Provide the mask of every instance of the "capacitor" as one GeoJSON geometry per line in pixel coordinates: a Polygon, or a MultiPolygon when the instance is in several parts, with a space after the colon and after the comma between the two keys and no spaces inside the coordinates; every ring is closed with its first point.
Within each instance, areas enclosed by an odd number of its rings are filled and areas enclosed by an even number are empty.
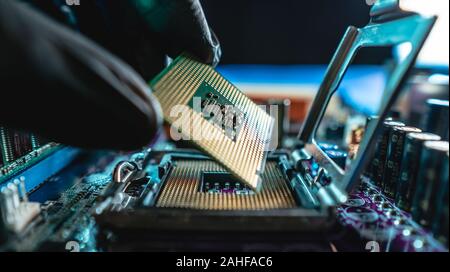
{"type": "Polygon", "coordinates": [[[416,133],[421,132],[421,129],[413,127],[407,126],[401,126],[399,127],[395,127],[390,131],[389,140],[389,145],[386,160],[383,178],[383,192],[389,197],[394,198],[397,189],[398,179],[400,175],[400,171],[404,148],[405,141],[407,134],[415,132],[416,133]]]}
{"type": "Polygon", "coordinates": [[[418,176],[417,188],[415,194],[411,210],[413,219],[425,227],[430,227],[435,216],[439,206],[442,205],[443,200],[443,196],[440,192],[444,191],[448,184],[449,151],[449,143],[446,141],[428,141],[424,143],[420,163],[420,168],[418,176]]]}
{"type": "MultiPolygon", "coordinates": [[[[446,161],[440,176],[440,181],[439,188],[437,192],[437,196],[433,206],[434,214],[431,215],[430,218],[432,226],[432,230],[435,237],[436,237],[441,241],[448,246],[449,220],[449,197],[448,193],[449,187],[449,153],[447,153],[446,161]]],[[[447,144],[448,147],[448,141],[447,144]]]]}
{"type": "MultiPolygon", "coordinates": [[[[448,184],[444,192],[444,196],[443,198],[442,205],[439,206],[439,210],[436,217],[434,222],[433,223],[433,231],[434,235],[437,239],[448,247],[449,245],[449,189],[448,184]]],[[[447,177],[448,179],[448,174],[447,177]]]]}
{"type": "Polygon", "coordinates": [[[398,207],[406,211],[410,211],[417,184],[417,178],[420,166],[420,159],[424,142],[429,141],[437,141],[442,140],[440,136],[430,133],[422,132],[420,133],[410,133],[406,135],[404,150],[402,158],[401,167],[399,176],[395,201],[398,207]]]}
{"type": "Polygon", "coordinates": [[[389,120],[383,121],[382,130],[377,141],[375,154],[371,164],[372,170],[373,180],[376,185],[383,188],[383,181],[384,169],[388,151],[390,131],[395,127],[405,126],[405,124],[401,122],[389,120]]]}
{"type": "Polygon", "coordinates": [[[436,134],[442,137],[442,139],[448,141],[449,125],[449,100],[432,99],[428,99],[426,103],[427,105],[427,112],[424,119],[424,130],[428,132],[436,134]]]}

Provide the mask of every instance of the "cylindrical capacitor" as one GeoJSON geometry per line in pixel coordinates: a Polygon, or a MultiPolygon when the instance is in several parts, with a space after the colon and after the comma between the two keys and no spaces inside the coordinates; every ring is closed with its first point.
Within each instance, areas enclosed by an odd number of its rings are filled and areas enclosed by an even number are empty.
{"type": "Polygon", "coordinates": [[[449,101],[447,100],[432,99],[428,99],[426,103],[427,103],[427,112],[425,116],[424,123],[424,130],[428,132],[436,134],[442,137],[442,139],[448,141],[449,125],[449,101]]]}
{"type": "Polygon", "coordinates": [[[376,147],[376,151],[374,155],[374,159],[372,161],[372,165],[371,165],[373,173],[373,180],[377,186],[383,188],[383,181],[384,169],[388,151],[390,131],[395,127],[405,126],[405,123],[394,121],[388,120],[383,122],[382,130],[377,141],[376,147]]]}
{"type": "MultiPolygon", "coordinates": [[[[436,238],[448,247],[449,245],[449,189],[448,184],[447,187],[443,189],[445,190],[443,199],[442,204],[439,208],[436,219],[433,223],[433,232],[436,238]]],[[[448,174],[447,177],[448,179],[448,174]]]]}
{"type": "Polygon", "coordinates": [[[387,156],[385,165],[385,169],[383,177],[383,190],[385,194],[389,197],[394,198],[396,192],[398,180],[400,174],[400,170],[403,154],[405,141],[407,134],[415,132],[416,133],[421,132],[421,129],[413,127],[405,126],[398,126],[400,127],[395,127],[390,131],[389,140],[389,144],[387,156]]]}
{"type": "MultiPolygon", "coordinates": [[[[440,175],[440,182],[439,187],[436,198],[434,201],[434,207],[430,208],[435,212],[430,216],[432,226],[432,230],[435,237],[436,237],[448,246],[449,220],[449,200],[448,196],[449,184],[449,153],[448,151],[444,167],[440,175]]],[[[448,147],[448,141],[447,144],[448,147]]]]}
{"type": "Polygon", "coordinates": [[[417,178],[420,167],[420,159],[424,142],[429,141],[437,141],[442,140],[440,136],[430,133],[423,133],[409,133],[406,137],[401,167],[396,194],[395,203],[403,210],[410,211],[417,184],[417,178]]]}
{"type": "Polygon", "coordinates": [[[427,141],[424,144],[421,156],[417,187],[414,198],[411,211],[414,220],[422,225],[426,227],[430,227],[436,214],[437,207],[442,204],[443,197],[440,193],[448,184],[449,151],[449,143],[446,141],[427,141]]]}

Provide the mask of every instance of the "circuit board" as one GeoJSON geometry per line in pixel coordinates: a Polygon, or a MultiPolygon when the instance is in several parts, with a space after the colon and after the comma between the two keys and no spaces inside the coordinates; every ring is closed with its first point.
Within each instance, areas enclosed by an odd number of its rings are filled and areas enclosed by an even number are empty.
{"type": "MultiPolygon", "coordinates": [[[[41,214],[31,222],[23,232],[10,238],[7,243],[2,244],[0,251],[99,251],[108,250],[98,243],[99,231],[95,216],[99,208],[99,199],[105,187],[112,182],[112,173],[118,163],[132,158],[134,154],[100,154],[92,154],[83,159],[83,163],[74,165],[45,181],[43,186],[30,195],[30,200],[41,204],[41,214]]],[[[330,242],[336,251],[366,251],[366,244],[373,241],[379,243],[379,251],[399,251],[404,252],[427,251],[444,251],[448,250],[428,232],[412,220],[410,214],[399,209],[375,186],[367,179],[363,178],[361,186],[351,194],[349,200],[337,209],[338,223],[345,229],[346,236],[330,242]]],[[[137,201],[131,203],[143,203],[152,207],[159,206],[157,200],[162,194],[163,182],[158,173],[162,165],[158,155],[154,155],[145,168],[147,178],[139,178],[133,186],[129,186],[123,191],[137,201]]],[[[204,179],[195,190],[216,199],[223,197],[255,197],[255,192],[239,182],[230,182],[228,173],[216,164],[211,171],[220,170],[224,175],[223,180],[209,181],[204,179]]],[[[271,168],[266,174],[275,178],[284,171],[269,161],[265,166],[271,168]]],[[[133,208],[135,204],[129,204],[125,209],[133,208]]],[[[165,146],[163,154],[169,150],[165,146]]],[[[291,207],[296,205],[293,201],[291,207]]]]}
{"type": "Polygon", "coordinates": [[[29,201],[40,204],[41,208],[40,213],[21,233],[11,236],[0,247],[0,251],[97,251],[95,240],[95,223],[92,216],[92,210],[96,203],[98,197],[104,188],[111,180],[111,172],[116,163],[125,157],[119,155],[102,152],[98,154],[85,155],[80,159],[86,164],[74,166],[44,181],[42,186],[29,195],[29,201]],[[72,243],[76,243],[76,249],[72,248],[72,243]]]}
{"type": "Polygon", "coordinates": [[[411,218],[411,214],[400,209],[395,205],[393,200],[385,196],[382,191],[367,178],[363,176],[361,186],[351,194],[348,201],[338,208],[338,218],[341,224],[347,228],[354,230],[359,234],[361,241],[365,241],[360,248],[364,250],[366,245],[376,242],[379,247],[377,250],[384,252],[396,251],[409,252],[437,252],[446,251],[445,246],[435,239],[431,233],[420,226],[411,218]]]}
{"type": "Polygon", "coordinates": [[[196,161],[185,160],[176,162],[177,165],[172,172],[164,187],[156,204],[157,207],[174,207],[196,209],[223,210],[261,210],[287,208],[292,208],[296,206],[296,202],[290,190],[286,180],[278,167],[276,162],[270,161],[266,162],[266,170],[262,176],[263,184],[260,192],[256,193],[234,179],[231,175],[215,162],[209,161],[200,162],[196,161]]]}

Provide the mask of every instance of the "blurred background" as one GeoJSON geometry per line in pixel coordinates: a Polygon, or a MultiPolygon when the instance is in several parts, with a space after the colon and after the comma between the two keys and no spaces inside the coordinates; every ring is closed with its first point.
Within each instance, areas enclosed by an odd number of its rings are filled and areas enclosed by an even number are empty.
{"type": "Polygon", "coordinates": [[[279,0],[275,6],[274,1],[266,0],[229,0],[227,1],[202,1],[208,21],[219,37],[223,48],[222,64],[248,63],[257,64],[325,64],[329,62],[342,36],[349,25],[363,26],[369,22],[369,7],[364,0],[333,1],[335,0],[316,1],[279,0]]]}
{"type": "MultiPolygon", "coordinates": [[[[276,1],[266,0],[236,0],[218,1],[204,0],[202,2],[208,21],[219,37],[223,48],[222,64],[328,64],[338,44],[346,29],[350,25],[361,27],[368,23],[370,6],[366,4],[366,0],[355,0],[337,1],[333,0],[313,1],[281,0],[276,1]]],[[[424,50],[421,61],[425,64],[446,66],[448,72],[449,32],[449,0],[401,0],[403,7],[424,13],[440,15],[439,21],[424,50]]],[[[392,53],[386,50],[364,56],[359,59],[362,63],[378,63],[382,57],[387,57],[392,53]]]]}
{"type": "MultiPolygon", "coordinates": [[[[370,22],[370,7],[365,0],[356,0],[336,1],[332,0],[312,1],[280,0],[275,2],[268,0],[249,0],[207,1],[202,2],[208,21],[220,39],[224,55],[217,70],[258,103],[279,103],[289,98],[290,133],[294,134],[298,132],[307,113],[311,102],[322,80],[328,64],[348,26],[363,27],[370,22]]],[[[401,8],[429,15],[439,15],[438,21],[423,48],[406,86],[405,93],[411,93],[408,97],[402,99],[396,109],[408,118],[417,119],[425,110],[424,103],[415,100],[424,101],[428,98],[448,99],[449,19],[449,0],[401,0],[401,8]]],[[[361,50],[354,61],[341,85],[340,95],[345,103],[354,107],[363,112],[374,112],[374,108],[384,89],[390,64],[401,59],[405,52],[403,48],[379,48],[375,50],[361,50]]],[[[413,125],[418,125],[418,121],[412,120],[413,125]]]]}

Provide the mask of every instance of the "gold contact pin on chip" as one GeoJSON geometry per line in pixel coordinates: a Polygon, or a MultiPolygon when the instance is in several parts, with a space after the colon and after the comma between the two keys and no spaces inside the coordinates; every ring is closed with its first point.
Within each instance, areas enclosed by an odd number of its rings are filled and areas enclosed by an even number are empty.
{"type": "Polygon", "coordinates": [[[258,191],[261,187],[261,171],[264,167],[266,155],[266,141],[270,138],[274,124],[274,119],[254,103],[218,73],[211,67],[183,55],[174,60],[170,65],[153,80],[150,84],[163,109],[165,120],[173,126],[177,126],[176,117],[170,116],[171,109],[177,105],[188,106],[189,116],[184,118],[182,123],[188,122],[193,125],[189,131],[184,131],[179,127],[175,127],[175,131],[179,131],[188,138],[202,150],[215,159],[232,174],[251,188],[258,191]],[[235,118],[231,124],[216,124],[198,111],[193,105],[193,98],[198,97],[206,101],[206,94],[212,94],[213,105],[222,106],[233,106],[235,118]],[[193,137],[193,133],[203,129],[207,130],[208,134],[214,136],[213,140],[193,137]]]}

